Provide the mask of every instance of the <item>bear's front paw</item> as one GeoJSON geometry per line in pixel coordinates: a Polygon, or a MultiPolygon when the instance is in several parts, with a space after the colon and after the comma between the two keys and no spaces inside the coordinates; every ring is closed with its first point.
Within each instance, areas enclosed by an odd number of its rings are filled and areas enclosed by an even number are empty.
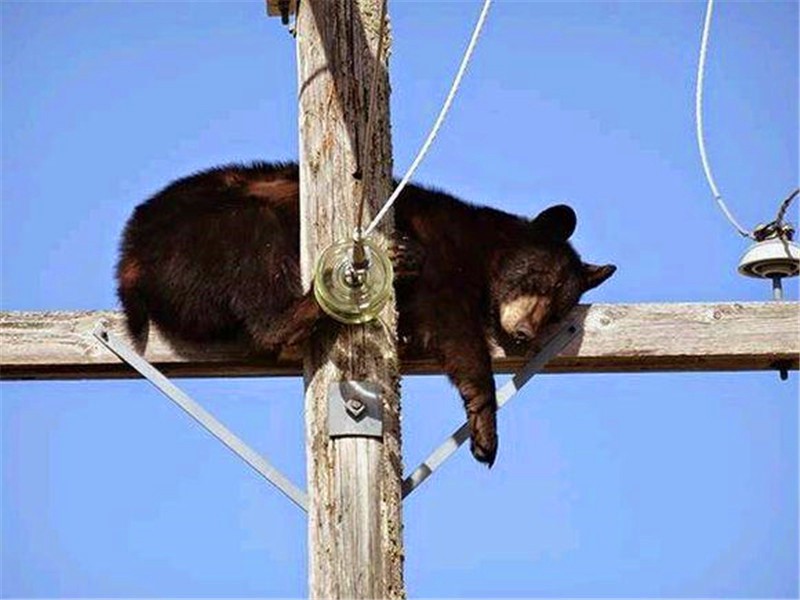
{"type": "Polygon", "coordinates": [[[491,468],[495,461],[498,447],[498,440],[496,428],[496,413],[487,406],[482,411],[475,413],[469,415],[469,422],[471,433],[471,453],[476,459],[491,468]]]}

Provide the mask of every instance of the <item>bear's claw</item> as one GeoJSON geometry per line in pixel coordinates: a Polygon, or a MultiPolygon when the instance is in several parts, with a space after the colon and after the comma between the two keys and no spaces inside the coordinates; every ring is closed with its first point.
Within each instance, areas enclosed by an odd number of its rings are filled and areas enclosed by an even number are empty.
{"type": "Polygon", "coordinates": [[[496,439],[492,447],[484,447],[480,445],[473,439],[471,441],[471,452],[475,459],[482,463],[486,464],[488,468],[492,467],[495,461],[497,453],[497,444],[496,439]]]}
{"type": "Polygon", "coordinates": [[[487,407],[479,412],[469,414],[469,422],[471,433],[471,452],[476,459],[491,468],[495,461],[498,449],[498,442],[496,426],[496,413],[487,407]]]}
{"type": "Polygon", "coordinates": [[[424,251],[419,243],[413,240],[409,236],[402,234],[397,234],[391,242],[388,250],[395,274],[398,278],[407,278],[416,277],[420,275],[425,255],[424,251]]]}

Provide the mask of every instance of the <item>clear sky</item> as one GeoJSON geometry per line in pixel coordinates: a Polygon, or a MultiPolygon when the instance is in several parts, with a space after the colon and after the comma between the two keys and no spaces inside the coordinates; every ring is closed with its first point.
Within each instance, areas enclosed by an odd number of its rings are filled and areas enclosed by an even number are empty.
{"type": "MultiPolygon", "coordinates": [[[[406,583],[411,597],[794,597],[798,596],[798,377],[782,383],[775,372],[719,374],[555,375],[535,378],[500,416],[501,447],[497,465],[489,472],[463,450],[405,503],[406,583]]],[[[28,2],[2,1],[2,310],[101,309],[116,307],[112,276],[120,231],[134,206],[176,177],[227,161],[296,158],[296,93],[294,45],[278,19],[266,19],[262,2],[28,2]]],[[[599,302],[757,301],[769,299],[768,284],[740,277],[734,269],[747,245],[718,213],[703,178],[693,132],[694,81],[704,2],[499,2],[495,5],[453,111],[417,178],[472,201],[531,216],[551,203],[569,202],[580,217],[574,241],[586,260],[619,264],[618,274],[584,300],[599,302]]],[[[306,529],[301,513],[143,381],[2,383],[2,597],[303,596],[306,592],[306,529]]],[[[778,204],[798,182],[798,2],[722,2],[717,5],[708,58],[706,113],[708,147],[716,178],[737,218],[749,227],[773,218],[778,204]]],[[[392,117],[396,172],[408,166],[440,106],[478,13],[479,2],[392,2],[392,117]]],[[[177,380],[184,388],[296,481],[305,485],[301,381],[297,379],[177,380]]],[[[405,468],[413,467],[462,421],[461,400],[442,376],[403,380],[405,468]]],[[[798,298],[796,279],[787,294],[798,298]]]]}

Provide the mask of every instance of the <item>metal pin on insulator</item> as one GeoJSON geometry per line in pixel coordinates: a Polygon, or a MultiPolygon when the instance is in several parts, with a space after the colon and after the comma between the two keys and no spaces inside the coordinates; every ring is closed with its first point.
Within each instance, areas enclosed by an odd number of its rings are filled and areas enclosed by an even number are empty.
{"type": "Polygon", "coordinates": [[[355,236],[353,239],[332,244],[320,256],[315,273],[314,284],[315,296],[320,306],[328,315],[341,322],[351,324],[364,323],[375,319],[391,296],[393,279],[393,268],[386,252],[373,241],[355,236]]]}
{"type": "MultiPolygon", "coordinates": [[[[761,225],[754,230],[753,236],[757,241],[745,253],[740,260],[738,271],[745,276],[756,278],[770,279],[772,283],[772,292],[773,300],[778,301],[783,300],[783,289],[782,282],[784,278],[797,276],[800,272],[800,247],[792,241],[795,230],[789,225],[774,222],[766,225],[761,225]]],[[[777,368],[783,381],[788,380],[788,370],[784,364],[777,364],[777,368]]]]}

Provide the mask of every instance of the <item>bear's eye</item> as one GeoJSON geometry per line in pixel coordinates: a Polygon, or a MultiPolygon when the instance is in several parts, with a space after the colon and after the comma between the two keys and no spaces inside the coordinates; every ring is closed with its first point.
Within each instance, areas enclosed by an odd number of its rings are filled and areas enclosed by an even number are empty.
{"type": "Polygon", "coordinates": [[[562,311],[558,310],[551,311],[546,320],[546,323],[549,324],[557,323],[559,321],[563,318],[562,311]]]}

